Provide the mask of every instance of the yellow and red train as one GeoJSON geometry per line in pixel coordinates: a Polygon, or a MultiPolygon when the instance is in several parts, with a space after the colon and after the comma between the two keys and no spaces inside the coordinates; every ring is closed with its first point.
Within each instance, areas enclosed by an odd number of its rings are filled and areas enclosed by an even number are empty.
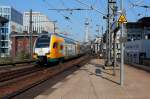
{"type": "Polygon", "coordinates": [[[34,51],[33,58],[37,60],[37,63],[43,64],[47,64],[51,62],[61,62],[66,59],[73,57],[75,57],[81,54],[80,45],[78,42],[72,39],[65,37],[61,35],[55,34],[44,34],[40,35],[37,39],[34,44],[34,51]]]}

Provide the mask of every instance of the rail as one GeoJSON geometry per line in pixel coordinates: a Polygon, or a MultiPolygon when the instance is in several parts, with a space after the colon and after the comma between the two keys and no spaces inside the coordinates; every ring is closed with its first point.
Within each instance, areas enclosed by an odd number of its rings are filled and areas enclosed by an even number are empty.
{"type": "MultiPolygon", "coordinates": [[[[14,96],[18,95],[23,92],[35,86],[40,84],[45,81],[64,71],[74,67],[77,66],[77,68],[83,65],[84,63],[85,65],[85,61],[89,61],[90,57],[88,56],[81,56],[83,57],[76,58],[67,62],[63,63],[64,64],[59,64],[50,68],[49,68],[44,69],[43,67],[43,70],[32,73],[28,75],[21,74],[23,73],[21,71],[21,73],[7,79],[7,78],[1,80],[1,81],[5,81],[7,82],[5,83],[0,86],[0,92],[4,92],[2,93],[0,93],[0,98],[5,99],[13,98],[14,96]],[[12,78],[16,78],[14,77],[19,75],[24,75],[24,77],[20,76],[22,77],[16,77],[18,78],[11,80],[13,81],[10,81],[12,78]],[[8,83],[7,80],[8,80],[9,80],[8,83]],[[11,91],[8,91],[9,90],[11,91]]],[[[32,70],[34,70],[33,68],[32,70]]],[[[28,69],[27,71],[29,71],[28,69]]]]}
{"type": "Polygon", "coordinates": [[[13,65],[14,66],[18,64],[31,63],[35,62],[35,60],[26,60],[22,61],[18,61],[5,63],[0,64],[0,66],[2,66],[13,65]]]}

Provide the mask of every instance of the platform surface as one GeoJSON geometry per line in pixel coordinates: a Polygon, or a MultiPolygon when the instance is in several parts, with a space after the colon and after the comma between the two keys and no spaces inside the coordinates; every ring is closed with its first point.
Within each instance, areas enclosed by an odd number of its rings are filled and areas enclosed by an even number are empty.
{"type": "Polygon", "coordinates": [[[69,75],[65,78],[59,82],[49,88],[39,95],[34,98],[37,99],[150,99],[150,73],[147,72],[130,66],[125,65],[125,78],[124,85],[122,88],[119,84],[119,68],[116,69],[116,76],[112,76],[113,72],[111,69],[107,69],[107,70],[102,69],[103,63],[104,65],[103,60],[97,59],[92,59],[91,61],[80,68],[76,71],[69,75]]]}

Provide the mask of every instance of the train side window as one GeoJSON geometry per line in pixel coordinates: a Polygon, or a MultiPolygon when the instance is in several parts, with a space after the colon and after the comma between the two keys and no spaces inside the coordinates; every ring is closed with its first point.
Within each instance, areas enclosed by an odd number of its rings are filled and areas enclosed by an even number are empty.
{"type": "Polygon", "coordinates": [[[60,50],[63,50],[64,46],[62,45],[60,45],[60,50]]]}
{"type": "Polygon", "coordinates": [[[53,45],[53,48],[57,48],[58,43],[56,41],[53,45]]]}

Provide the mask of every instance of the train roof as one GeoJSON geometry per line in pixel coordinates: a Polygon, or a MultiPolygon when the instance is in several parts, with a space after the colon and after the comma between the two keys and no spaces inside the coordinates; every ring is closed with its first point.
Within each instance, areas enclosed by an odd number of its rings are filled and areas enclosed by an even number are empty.
{"type": "Polygon", "coordinates": [[[61,34],[56,34],[56,35],[65,39],[65,42],[76,44],[77,41],[74,40],[65,36],[61,34]]]}
{"type": "Polygon", "coordinates": [[[42,33],[41,32],[40,37],[43,36],[47,36],[56,35],[60,37],[64,38],[65,42],[75,44],[78,42],[74,40],[65,36],[61,34],[55,33],[56,34],[52,33],[42,33]]]}

